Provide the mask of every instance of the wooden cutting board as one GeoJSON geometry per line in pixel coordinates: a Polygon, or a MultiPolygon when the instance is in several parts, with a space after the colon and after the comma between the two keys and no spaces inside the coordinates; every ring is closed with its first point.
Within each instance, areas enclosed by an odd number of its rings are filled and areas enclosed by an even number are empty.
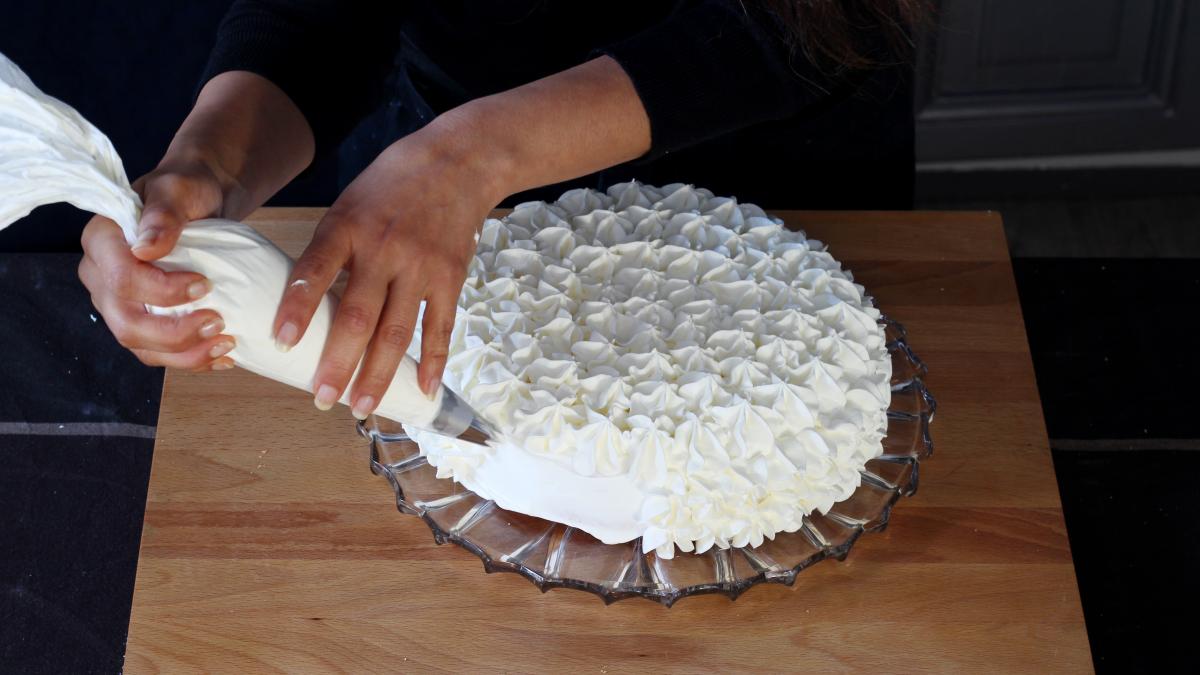
{"type": "MultiPolygon", "coordinates": [[[[396,512],[390,487],[368,469],[368,448],[345,407],[320,414],[305,393],[239,370],[202,375],[167,373],[144,526],[126,661],[127,672],[502,671],[634,672],[651,670],[1090,671],[1090,653],[1031,361],[999,214],[968,212],[775,212],[829,246],[889,314],[907,326],[914,350],[930,365],[928,384],[938,400],[934,456],[922,464],[919,494],[901,500],[885,533],[863,536],[845,562],[824,562],[800,574],[794,587],[760,585],[733,602],[722,596],[688,597],[670,609],[637,598],[606,606],[590,594],[561,589],[542,595],[528,581],[511,574],[485,575],[478,558],[454,546],[437,546],[422,521],[396,512]]],[[[248,220],[293,255],[300,253],[323,209],[262,209],[248,220]]]]}

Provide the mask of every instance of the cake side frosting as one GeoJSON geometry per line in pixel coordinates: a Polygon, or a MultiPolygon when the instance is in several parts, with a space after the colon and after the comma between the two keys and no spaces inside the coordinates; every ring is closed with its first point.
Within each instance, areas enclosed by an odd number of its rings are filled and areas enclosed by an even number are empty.
{"type": "Polygon", "coordinates": [[[607,191],[572,190],[553,203],[527,202],[502,219],[486,221],[462,292],[444,381],[492,423],[506,431],[512,443],[494,450],[414,429],[410,430],[440,477],[453,479],[506,508],[576,526],[611,544],[642,537],[643,549],[661,555],[758,544],[781,531],[796,531],[807,513],[826,510],[858,488],[862,465],[881,452],[890,395],[891,364],[877,310],[823,244],[787,229],[759,208],[682,184],[657,188],[627,182],[607,191]]]}

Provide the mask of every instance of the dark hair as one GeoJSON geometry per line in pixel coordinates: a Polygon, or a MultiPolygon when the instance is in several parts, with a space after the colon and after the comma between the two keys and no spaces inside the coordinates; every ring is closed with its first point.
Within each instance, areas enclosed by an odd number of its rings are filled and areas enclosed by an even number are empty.
{"type": "Polygon", "coordinates": [[[909,60],[914,49],[913,31],[924,25],[932,13],[929,0],[760,0],[761,6],[773,15],[790,45],[823,70],[832,73],[867,69],[909,60]]]}

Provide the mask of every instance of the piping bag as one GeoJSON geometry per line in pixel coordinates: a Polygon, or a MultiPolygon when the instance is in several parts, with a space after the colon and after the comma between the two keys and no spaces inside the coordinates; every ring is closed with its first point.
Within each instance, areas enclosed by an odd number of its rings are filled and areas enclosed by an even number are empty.
{"type": "MultiPolygon", "coordinates": [[[[42,205],[61,201],[114,220],[121,228],[128,243],[135,242],[142,203],[131,187],[120,159],[108,138],[70,106],[41,92],[12,61],[0,53],[0,230],[42,205]]],[[[237,345],[229,354],[238,367],[309,392],[339,300],[333,293],[326,292],[303,339],[291,350],[283,353],[275,347],[272,332],[274,308],[283,294],[294,261],[248,224],[222,219],[206,219],[188,223],[171,253],[152,263],[167,271],[196,271],[212,281],[212,292],[197,301],[173,307],[146,306],[148,312],[164,315],[184,315],[198,309],[215,309],[226,322],[225,333],[234,337],[237,345]]],[[[416,360],[407,353],[374,413],[406,425],[483,444],[495,437],[495,433],[459,396],[443,386],[431,399],[418,388],[416,360]]],[[[348,405],[348,392],[339,401],[348,405]]]]}

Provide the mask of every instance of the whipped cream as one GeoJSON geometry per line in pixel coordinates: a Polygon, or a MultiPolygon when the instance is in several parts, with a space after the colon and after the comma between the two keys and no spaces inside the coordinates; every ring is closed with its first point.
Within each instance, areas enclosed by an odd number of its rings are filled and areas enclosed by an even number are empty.
{"type": "MultiPolygon", "coordinates": [[[[131,188],[120,159],[108,138],[72,108],[40,91],[15,64],[0,53],[0,230],[43,204],[66,201],[82,209],[108,217],[120,225],[127,241],[135,242],[142,203],[131,188]]],[[[179,316],[204,307],[218,312],[225,321],[225,333],[235,338],[237,347],[228,354],[239,367],[309,392],[339,299],[326,292],[301,342],[286,354],[275,349],[272,331],[273,319],[294,261],[250,226],[230,220],[206,219],[185,226],[173,251],[154,263],[167,271],[195,271],[213,281],[213,292],[197,301],[176,307],[147,307],[148,312],[179,316]]],[[[428,399],[417,386],[415,361],[405,358],[375,412],[382,416],[419,426],[429,425],[440,409],[443,391],[428,399]]],[[[348,403],[348,387],[340,402],[348,403]]]]}
{"type": "Polygon", "coordinates": [[[610,544],[642,538],[642,549],[661,555],[758,544],[781,531],[797,531],[806,513],[824,512],[857,489],[864,464],[881,453],[890,396],[891,365],[878,310],[822,243],[788,230],[757,207],[679,183],[658,188],[627,182],[602,193],[587,189],[567,192],[555,203],[522,203],[507,218],[486,220],[462,293],[444,381],[509,438],[500,448],[487,448],[415,429],[409,431],[438,472],[506,508],[575,526],[610,544]]]}

